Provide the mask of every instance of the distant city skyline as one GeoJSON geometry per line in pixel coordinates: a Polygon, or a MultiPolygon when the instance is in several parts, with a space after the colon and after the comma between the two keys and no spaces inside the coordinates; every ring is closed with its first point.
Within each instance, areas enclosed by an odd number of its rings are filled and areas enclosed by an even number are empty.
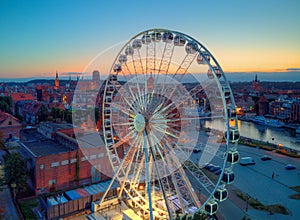
{"type": "MultiPolygon", "coordinates": [[[[54,0],[52,1],[0,1],[0,8],[0,78],[29,78],[52,77],[56,70],[61,73],[68,72],[83,72],[92,59],[111,46],[128,40],[136,34],[150,28],[161,27],[180,31],[194,37],[206,46],[219,62],[225,72],[275,72],[300,71],[300,16],[298,12],[300,8],[300,2],[296,0],[281,1],[277,0],[253,1],[225,1],[221,0],[212,2],[208,1],[163,1],[152,4],[142,1],[62,1],[54,0]]],[[[97,69],[102,73],[107,72],[107,66],[111,65],[116,54],[110,54],[102,59],[102,63],[97,69]]]]}
{"type": "MultiPolygon", "coordinates": [[[[288,71],[284,72],[227,72],[225,73],[228,80],[234,82],[249,82],[254,80],[256,75],[258,76],[258,80],[264,82],[262,81],[275,82],[299,82],[300,80],[300,71],[288,71]]],[[[0,82],[21,82],[19,83],[27,82],[31,80],[40,79],[54,80],[55,78],[55,73],[53,73],[52,76],[42,77],[41,76],[29,77],[10,78],[6,77],[4,78],[0,78],[0,82]]],[[[68,73],[64,73],[61,75],[59,75],[59,79],[63,80],[67,80],[70,78],[69,77],[68,73]]],[[[91,79],[91,75],[84,75],[78,74],[81,80],[82,75],[85,79],[91,79]]],[[[72,74],[71,77],[72,80],[76,80],[78,75],[72,74]]],[[[100,74],[101,76],[101,80],[106,79],[107,75],[106,74],[104,75],[100,74]]],[[[188,81],[186,82],[190,82],[192,81],[188,81]]]]}

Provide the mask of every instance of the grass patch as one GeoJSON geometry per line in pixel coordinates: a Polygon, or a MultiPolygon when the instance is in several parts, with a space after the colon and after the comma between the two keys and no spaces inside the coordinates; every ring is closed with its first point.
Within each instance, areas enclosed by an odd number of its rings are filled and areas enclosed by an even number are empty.
{"type": "Polygon", "coordinates": [[[284,149],[277,149],[276,152],[277,153],[285,155],[291,157],[296,158],[300,158],[300,154],[299,156],[297,153],[290,152],[284,149]]]}
{"type": "Polygon", "coordinates": [[[265,205],[263,204],[257,200],[251,197],[239,190],[234,190],[234,193],[240,198],[245,201],[247,201],[248,198],[248,204],[255,209],[264,211],[273,213],[277,213],[287,215],[289,214],[288,210],[282,205],[281,204],[265,205]]]}
{"type": "Polygon", "coordinates": [[[288,188],[295,190],[293,191],[299,192],[297,194],[291,195],[288,197],[292,199],[300,200],[300,186],[293,186],[288,188]]]}
{"type": "Polygon", "coordinates": [[[295,191],[300,193],[300,186],[291,186],[293,187],[289,187],[289,188],[294,190],[295,191]]]}
{"type": "Polygon", "coordinates": [[[297,200],[300,200],[300,193],[292,195],[290,195],[289,198],[297,200]]]}
{"type": "Polygon", "coordinates": [[[38,207],[39,202],[37,198],[33,198],[35,199],[30,199],[21,201],[19,202],[20,206],[22,212],[25,217],[25,219],[30,219],[35,220],[35,219],[37,220],[38,218],[35,214],[32,209],[36,207],[38,207]]]}

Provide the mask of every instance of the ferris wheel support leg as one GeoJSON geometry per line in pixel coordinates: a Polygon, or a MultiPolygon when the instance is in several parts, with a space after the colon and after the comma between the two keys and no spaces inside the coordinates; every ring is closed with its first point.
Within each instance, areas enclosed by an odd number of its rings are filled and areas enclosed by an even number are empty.
{"type": "Polygon", "coordinates": [[[149,208],[150,220],[153,220],[153,214],[152,203],[151,186],[149,171],[149,167],[148,156],[149,156],[148,152],[148,148],[146,147],[148,144],[149,148],[150,148],[149,144],[147,140],[147,132],[145,129],[143,133],[144,138],[144,142],[145,160],[145,171],[146,175],[147,189],[149,204],[149,208]]]}

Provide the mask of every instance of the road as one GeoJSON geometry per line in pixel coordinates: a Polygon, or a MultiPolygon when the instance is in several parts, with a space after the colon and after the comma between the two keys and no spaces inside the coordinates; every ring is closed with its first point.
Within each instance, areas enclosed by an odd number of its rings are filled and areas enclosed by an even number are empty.
{"type": "Polygon", "coordinates": [[[282,204],[290,211],[291,219],[300,219],[300,201],[288,198],[289,195],[297,194],[296,192],[288,187],[293,186],[300,186],[300,177],[299,173],[300,167],[300,160],[296,158],[291,158],[274,152],[270,152],[241,145],[239,145],[239,150],[241,157],[250,156],[255,160],[256,164],[249,166],[242,166],[238,164],[234,166],[234,171],[236,175],[236,179],[233,186],[235,186],[244,192],[249,194],[251,197],[256,198],[265,205],[278,204],[282,204]],[[287,164],[292,164],[296,166],[297,170],[287,170],[283,167],[287,164]],[[263,161],[259,158],[264,155],[269,155],[274,159],[267,161],[263,161]],[[276,173],[274,179],[272,179],[272,172],[276,173]]]}
{"type": "MultiPolygon", "coordinates": [[[[0,208],[6,211],[3,219],[11,220],[15,220],[20,219],[18,215],[18,213],[15,206],[13,202],[13,198],[12,197],[9,188],[6,186],[8,185],[4,185],[2,189],[1,191],[0,189],[0,208]]],[[[2,165],[0,165],[1,166],[3,166],[4,163],[3,156],[5,153],[4,151],[0,150],[0,160],[2,161],[2,165]]],[[[0,171],[2,167],[0,167],[0,171]]]]}

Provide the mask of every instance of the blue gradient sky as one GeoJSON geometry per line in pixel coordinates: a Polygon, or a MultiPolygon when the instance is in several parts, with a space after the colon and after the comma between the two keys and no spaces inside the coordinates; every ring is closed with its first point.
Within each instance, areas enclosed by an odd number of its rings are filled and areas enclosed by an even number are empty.
{"type": "Polygon", "coordinates": [[[225,71],[230,72],[265,71],[280,71],[290,68],[300,68],[300,1],[296,0],[250,0],[188,1],[92,1],[64,1],[60,0],[42,1],[24,1],[0,0],[0,78],[46,76],[53,75],[56,70],[60,72],[81,72],[92,59],[103,50],[117,43],[127,40],[137,33],[150,28],[159,27],[181,31],[194,37],[204,44],[215,56],[225,71]]]}

